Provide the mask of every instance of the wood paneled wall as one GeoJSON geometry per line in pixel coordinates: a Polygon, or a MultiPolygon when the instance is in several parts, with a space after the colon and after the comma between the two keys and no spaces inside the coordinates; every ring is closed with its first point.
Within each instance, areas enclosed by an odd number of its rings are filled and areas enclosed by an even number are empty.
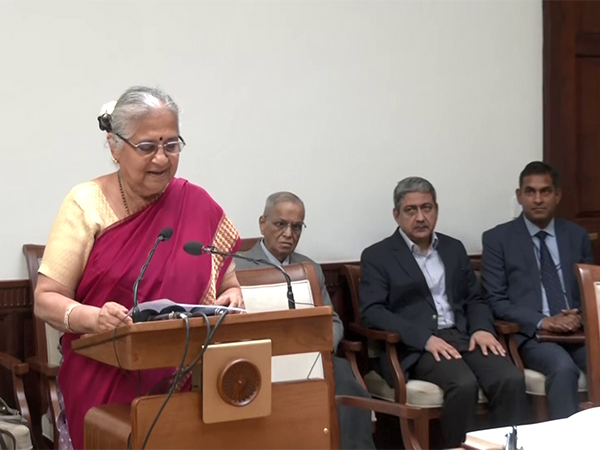
{"type": "MultiPolygon", "coordinates": [[[[0,350],[23,360],[32,355],[33,348],[33,311],[32,298],[30,290],[30,284],[28,280],[17,280],[15,281],[0,281],[0,350]]],[[[0,371],[0,397],[11,403],[13,402],[12,383],[10,375],[7,371],[0,371]]]]}
{"type": "Polygon", "coordinates": [[[25,357],[27,351],[31,349],[29,345],[32,341],[26,341],[25,336],[32,330],[27,330],[31,325],[32,315],[33,311],[32,298],[30,291],[30,285],[28,280],[19,280],[15,281],[0,281],[0,350],[7,352],[14,356],[21,358],[25,357]]]}
{"type": "MultiPolygon", "coordinates": [[[[598,125],[600,118],[600,1],[543,0],[544,47],[543,51],[544,111],[544,160],[556,168],[560,174],[562,190],[562,198],[559,208],[559,214],[566,219],[575,221],[593,234],[600,233],[600,179],[597,175],[597,169],[600,162],[600,129],[598,125]]],[[[600,246],[595,246],[595,262],[600,263],[600,246]]]]}

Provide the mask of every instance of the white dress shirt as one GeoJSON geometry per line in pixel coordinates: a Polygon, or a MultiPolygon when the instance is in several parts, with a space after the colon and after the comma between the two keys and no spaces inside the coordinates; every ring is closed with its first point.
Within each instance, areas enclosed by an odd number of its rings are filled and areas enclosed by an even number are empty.
{"type": "Polygon", "coordinates": [[[399,232],[405,241],[424,276],[433,299],[437,312],[438,329],[445,329],[453,327],[455,323],[453,311],[446,294],[445,268],[437,249],[439,241],[435,231],[432,236],[432,241],[427,253],[424,254],[418,246],[410,240],[406,234],[399,227],[399,232]]]}
{"type": "Polygon", "coordinates": [[[283,262],[279,261],[267,248],[264,243],[264,239],[261,239],[260,242],[261,247],[267,257],[268,260],[274,264],[275,264],[280,267],[285,265],[289,265],[290,261],[290,256],[288,255],[283,262]]]}
{"type": "MultiPolygon", "coordinates": [[[[564,281],[560,259],[560,256],[556,237],[554,219],[552,219],[548,226],[544,230],[547,234],[545,241],[553,261],[557,270],[567,307],[569,305],[567,296],[565,292],[564,281]]],[[[538,269],[540,269],[540,242],[539,238],[535,236],[542,229],[528,220],[527,218],[523,217],[528,231],[532,238],[538,269]]],[[[540,282],[542,297],[542,313],[546,316],[550,316],[549,307],[545,290],[540,277],[540,282]]]]}

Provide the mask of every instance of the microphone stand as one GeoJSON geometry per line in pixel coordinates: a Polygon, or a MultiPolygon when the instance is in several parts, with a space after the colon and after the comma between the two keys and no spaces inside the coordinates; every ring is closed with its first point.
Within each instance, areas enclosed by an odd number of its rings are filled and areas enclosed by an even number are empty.
{"type": "Polygon", "coordinates": [[[152,248],[145,263],[142,267],[139,275],[134,284],[133,289],[133,300],[132,319],[134,323],[142,322],[141,314],[139,309],[139,305],[138,294],[139,285],[152,258],[160,242],[165,241],[169,239],[173,233],[172,228],[166,228],[161,231],[152,248]]]}
{"type": "Polygon", "coordinates": [[[266,259],[256,259],[233,253],[224,252],[213,246],[205,246],[201,244],[202,246],[202,253],[216,254],[225,257],[229,257],[236,258],[255,263],[256,264],[264,264],[273,267],[282,273],[285,278],[287,286],[287,296],[289,309],[295,309],[295,303],[290,276],[282,267],[266,259]]]}

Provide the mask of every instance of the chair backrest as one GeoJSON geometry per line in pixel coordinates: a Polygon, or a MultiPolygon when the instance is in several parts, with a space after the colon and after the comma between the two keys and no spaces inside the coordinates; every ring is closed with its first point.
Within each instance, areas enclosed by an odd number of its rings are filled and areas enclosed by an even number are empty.
{"type": "Polygon", "coordinates": [[[360,266],[355,264],[347,264],[343,266],[342,271],[347,281],[349,287],[352,305],[353,317],[353,323],[362,326],[362,322],[360,316],[359,297],[360,275],[360,266]]]}
{"type": "MultiPolygon", "coordinates": [[[[296,291],[294,287],[295,282],[309,281],[311,296],[315,306],[323,306],[319,281],[314,267],[308,262],[302,263],[297,263],[285,266],[285,270],[288,274],[292,282],[295,299],[300,303],[304,303],[303,298],[296,298],[296,291]]],[[[236,271],[237,278],[243,290],[245,287],[256,286],[274,287],[283,285],[285,290],[285,280],[281,272],[274,268],[268,267],[269,268],[244,269],[236,271]]]]}
{"type": "MultiPolygon", "coordinates": [[[[42,320],[36,317],[34,329],[35,331],[36,354],[41,360],[53,365],[60,365],[61,355],[58,349],[60,337],[61,333],[48,325],[42,320]]],[[[25,257],[31,289],[31,294],[33,298],[38,279],[38,272],[44,253],[45,245],[29,244],[23,245],[23,253],[25,257]]]]}
{"type": "Polygon", "coordinates": [[[242,239],[241,245],[238,251],[239,252],[245,252],[251,249],[261,238],[259,237],[255,237],[251,238],[246,238],[242,239]]]}
{"type": "Polygon", "coordinates": [[[29,244],[25,244],[22,249],[25,257],[29,278],[31,284],[32,290],[32,295],[37,284],[38,276],[38,272],[41,262],[45,248],[45,245],[29,244]]]}
{"type": "Polygon", "coordinates": [[[578,280],[584,313],[584,327],[587,355],[587,370],[588,400],[595,406],[600,406],[600,266],[583,264],[576,264],[575,269],[575,274],[578,280]]]}

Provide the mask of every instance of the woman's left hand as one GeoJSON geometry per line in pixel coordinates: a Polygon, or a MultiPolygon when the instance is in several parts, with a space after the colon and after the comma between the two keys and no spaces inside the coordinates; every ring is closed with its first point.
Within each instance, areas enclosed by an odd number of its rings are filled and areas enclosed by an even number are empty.
{"type": "Polygon", "coordinates": [[[221,295],[217,299],[215,304],[218,305],[244,309],[245,307],[244,301],[242,295],[241,289],[238,287],[232,287],[221,293],[221,295]]]}

